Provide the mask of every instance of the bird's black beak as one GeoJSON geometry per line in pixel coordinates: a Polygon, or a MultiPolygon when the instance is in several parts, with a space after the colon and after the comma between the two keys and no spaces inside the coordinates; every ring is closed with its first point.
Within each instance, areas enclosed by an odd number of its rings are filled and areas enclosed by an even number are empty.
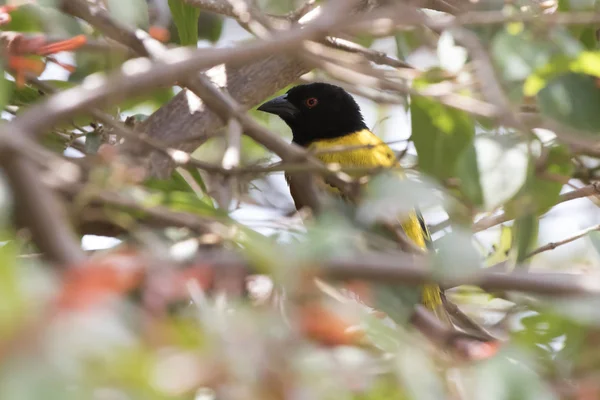
{"type": "Polygon", "coordinates": [[[300,110],[287,100],[287,95],[282,95],[271,100],[261,105],[257,110],[277,115],[283,118],[288,117],[292,117],[296,115],[300,110]]]}

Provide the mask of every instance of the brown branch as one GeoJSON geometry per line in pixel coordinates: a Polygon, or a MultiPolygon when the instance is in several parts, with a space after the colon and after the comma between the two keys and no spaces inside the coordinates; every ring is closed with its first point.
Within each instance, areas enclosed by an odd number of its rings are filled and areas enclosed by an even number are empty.
{"type": "Polygon", "coordinates": [[[559,241],[555,242],[551,242],[538,248],[534,250],[525,257],[528,258],[538,254],[546,251],[553,250],[558,247],[569,243],[588,235],[591,231],[592,232],[600,230],[600,225],[597,225],[584,229],[577,233],[569,237],[559,241]]]}
{"type": "MultiPolygon", "coordinates": [[[[18,220],[26,225],[30,230],[36,244],[46,257],[58,267],[63,268],[74,266],[85,260],[86,256],[81,249],[78,238],[71,229],[63,206],[40,179],[40,173],[33,163],[21,155],[14,152],[3,152],[1,162],[5,170],[14,193],[18,220]]],[[[7,134],[14,135],[27,135],[13,128],[8,132],[0,130],[0,137],[7,134]]]]}
{"type": "Polygon", "coordinates": [[[175,226],[188,228],[197,233],[215,233],[224,238],[228,237],[229,230],[225,223],[226,217],[222,222],[218,218],[206,217],[191,213],[186,212],[174,211],[164,206],[159,205],[147,206],[116,192],[95,189],[81,184],[73,184],[69,185],[56,185],[55,189],[73,198],[81,194],[90,202],[90,205],[105,205],[127,210],[139,212],[144,214],[143,219],[159,226],[175,226]]]}
{"type": "MultiPolygon", "coordinates": [[[[560,195],[559,199],[555,205],[568,201],[580,198],[600,195],[600,182],[594,182],[594,183],[573,191],[560,195]]],[[[500,214],[483,218],[476,222],[473,226],[474,232],[478,232],[508,221],[514,218],[503,212],[500,214]]]]}
{"type": "Polygon", "coordinates": [[[424,258],[419,259],[413,255],[414,259],[409,258],[405,255],[400,254],[392,256],[373,255],[369,256],[357,256],[351,260],[347,259],[326,261],[317,272],[335,280],[364,280],[389,284],[400,284],[421,285],[427,283],[436,283],[443,287],[453,287],[463,285],[474,285],[486,290],[516,291],[536,293],[541,295],[562,296],[600,296],[600,284],[588,274],[577,275],[560,273],[533,273],[516,269],[510,273],[491,272],[484,269],[472,274],[451,278],[443,278],[436,273],[428,269],[424,258]]]}
{"type": "Polygon", "coordinates": [[[132,96],[141,94],[173,82],[181,77],[212,66],[229,62],[242,63],[270,55],[271,53],[292,51],[305,40],[321,36],[324,30],[331,29],[341,22],[339,20],[321,21],[312,26],[283,33],[276,39],[250,43],[233,49],[208,49],[194,50],[179,48],[165,52],[164,59],[171,60],[152,63],[145,59],[129,60],[122,69],[103,78],[98,76],[90,77],[82,85],[58,93],[41,102],[31,106],[10,123],[19,125],[21,129],[35,135],[39,135],[49,127],[64,121],[77,114],[108,101],[115,102],[132,96]]]}
{"type": "MultiPolygon", "coordinates": [[[[215,111],[222,121],[229,121],[232,117],[239,121],[249,136],[277,154],[284,160],[291,161],[305,160],[316,167],[322,163],[311,157],[298,147],[287,143],[278,136],[271,133],[245,114],[240,106],[229,96],[221,91],[202,74],[194,78],[185,79],[184,83],[187,87],[208,104],[211,110],[215,111]]],[[[136,36],[145,51],[140,55],[149,55],[158,62],[169,62],[169,52],[160,44],[140,32],[136,36]]],[[[318,201],[314,190],[308,176],[297,176],[293,177],[305,188],[301,191],[303,203],[309,205],[314,209],[318,209],[318,201]]],[[[110,24],[111,19],[102,14],[102,29],[108,29],[112,36],[126,38],[132,35],[118,32],[126,28],[110,24]]],[[[328,173],[336,184],[343,188],[348,182],[348,177],[344,177],[323,167],[323,172],[328,173]]],[[[343,15],[345,9],[352,6],[352,2],[346,2],[339,5],[332,4],[333,9],[323,14],[335,13],[343,15]]],[[[312,23],[318,26],[325,24],[334,25],[338,23],[336,18],[323,21],[319,19],[312,23]]],[[[88,18],[96,18],[101,14],[99,10],[93,17],[90,12],[81,12],[80,16],[88,18]]],[[[97,21],[93,19],[87,21],[95,26],[97,21]]],[[[79,3],[79,0],[67,0],[71,3],[79,3]]]]}
{"type": "Polygon", "coordinates": [[[332,46],[332,47],[352,53],[360,54],[370,61],[377,64],[390,66],[396,68],[414,69],[414,67],[402,61],[393,58],[382,52],[367,48],[351,41],[340,38],[330,37],[323,42],[332,46]]]}

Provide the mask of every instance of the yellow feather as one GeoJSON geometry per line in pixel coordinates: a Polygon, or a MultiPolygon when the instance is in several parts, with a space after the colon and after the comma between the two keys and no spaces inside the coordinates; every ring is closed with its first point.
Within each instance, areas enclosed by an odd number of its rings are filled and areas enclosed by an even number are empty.
{"type": "MultiPolygon", "coordinates": [[[[342,166],[371,167],[381,166],[385,167],[398,166],[399,164],[392,149],[373,133],[366,129],[339,138],[318,140],[312,143],[307,149],[314,151],[322,151],[333,148],[365,146],[341,152],[319,153],[315,156],[325,163],[336,163],[342,166]]],[[[416,213],[411,213],[405,221],[403,221],[402,226],[407,236],[422,248],[426,248],[426,240],[428,233],[422,229],[416,213]]],[[[422,303],[439,316],[438,310],[442,303],[440,288],[436,285],[425,285],[422,292],[422,303]]],[[[333,192],[338,190],[329,187],[333,192]]],[[[400,170],[399,175],[405,176],[400,170]]]]}

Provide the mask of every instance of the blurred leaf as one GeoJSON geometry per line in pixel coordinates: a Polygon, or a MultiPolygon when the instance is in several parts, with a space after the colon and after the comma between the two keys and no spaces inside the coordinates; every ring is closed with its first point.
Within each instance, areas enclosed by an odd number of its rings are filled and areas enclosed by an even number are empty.
{"type": "Polygon", "coordinates": [[[401,382],[412,399],[427,400],[444,399],[444,391],[445,387],[440,374],[436,372],[437,366],[432,358],[428,356],[424,349],[419,346],[404,345],[398,352],[394,363],[401,382]]]}
{"type": "Polygon", "coordinates": [[[33,4],[27,4],[19,7],[10,13],[11,19],[8,23],[2,25],[2,30],[6,31],[27,32],[39,32],[43,31],[42,23],[39,18],[40,14],[35,11],[40,7],[33,4]]]}
{"type": "MultiPolygon", "coordinates": [[[[174,97],[174,93],[171,87],[164,88],[159,88],[144,96],[134,96],[115,105],[109,108],[107,112],[113,113],[117,113],[117,111],[124,112],[142,106],[150,108],[152,112],[164,105],[174,97]]],[[[141,121],[145,119],[140,113],[135,114],[136,120],[141,121]]]]}
{"type": "MultiPolygon", "coordinates": [[[[564,184],[548,178],[544,179],[542,175],[544,173],[550,174],[553,178],[563,178],[566,182],[574,172],[575,168],[571,161],[571,155],[568,149],[562,145],[554,145],[549,148],[544,169],[538,170],[535,165],[530,166],[536,169],[535,173],[531,176],[526,185],[525,189],[531,197],[535,207],[535,211],[539,216],[549,211],[557,202],[564,184]]],[[[533,158],[530,162],[534,165],[536,161],[533,158]]]]}
{"type": "Polygon", "coordinates": [[[440,190],[439,186],[427,181],[421,182],[405,178],[396,173],[382,173],[372,178],[363,192],[363,197],[356,213],[357,220],[367,224],[384,221],[392,222],[405,217],[417,207],[430,207],[436,205],[441,205],[441,203],[435,194],[435,189],[440,190]]]}
{"type": "Polygon", "coordinates": [[[29,85],[18,88],[17,89],[14,81],[4,81],[8,91],[11,95],[8,100],[8,104],[20,106],[28,105],[40,99],[41,93],[29,85]]]}
{"type": "Polygon", "coordinates": [[[481,186],[483,191],[485,210],[493,210],[515,195],[526,181],[528,169],[528,153],[527,144],[520,141],[518,137],[510,135],[495,136],[487,135],[478,135],[475,139],[475,146],[481,186]]]}
{"type": "Polygon", "coordinates": [[[593,10],[597,0],[559,0],[559,10],[564,11],[578,11],[593,10]]]}
{"type": "Polygon", "coordinates": [[[523,263],[530,252],[534,249],[537,242],[539,227],[539,221],[537,217],[534,213],[528,213],[518,217],[515,221],[513,227],[513,231],[515,236],[516,254],[517,252],[516,260],[517,264],[523,263]]]}
{"type": "Polygon", "coordinates": [[[520,32],[516,34],[511,33],[507,30],[502,30],[493,38],[492,45],[491,54],[494,60],[499,66],[503,74],[504,79],[511,81],[518,81],[523,80],[532,73],[535,69],[548,63],[550,59],[552,46],[550,43],[537,40],[529,30],[520,32]]]}
{"type": "Polygon", "coordinates": [[[65,149],[66,151],[68,139],[51,132],[42,136],[40,141],[43,146],[54,152],[58,153],[62,153],[65,149]]]}
{"type": "Polygon", "coordinates": [[[500,31],[494,38],[492,45],[492,57],[502,70],[504,78],[509,81],[521,81],[526,79],[533,71],[544,66],[549,63],[553,56],[563,56],[576,57],[583,48],[579,42],[572,37],[563,29],[553,29],[548,33],[548,37],[537,35],[531,30],[522,30],[517,33],[512,33],[507,30],[500,31]]]}
{"type": "Polygon", "coordinates": [[[420,170],[425,173],[442,180],[454,176],[456,164],[460,154],[468,147],[474,136],[474,121],[468,114],[442,105],[437,101],[417,96],[412,96],[410,108],[412,125],[412,138],[417,151],[420,170]]]}
{"type": "Polygon", "coordinates": [[[434,247],[437,251],[433,257],[433,268],[436,273],[443,277],[455,278],[473,273],[482,267],[482,258],[479,252],[474,246],[471,233],[456,227],[452,231],[446,234],[434,242],[434,247]]]}
{"type": "Polygon", "coordinates": [[[422,42],[422,37],[420,34],[420,29],[416,29],[399,33],[394,36],[396,47],[396,54],[399,60],[406,60],[417,48],[421,46],[422,42]]]}
{"type": "Polygon", "coordinates": [[[484,203],[483,192],[481,184],[481,178],[478,165],[477,154],[474,144],[471,144],[459,155],[456,166],[456,175],[460,180],[460,188],[462,192],[473,205],[477,207],[482,206],[484,203]]]}
{"type": "Polygon", "coordinates": [[[596,251],[600,256],[600,232],[596,231],[592,231],[594,232],[590,232],[588,235],[593,246],[596,251]]]}
{"type": "Polygon", "coordinates": [[[354,42],[366,48],[370,48],[374,41],[375,41],[375,37],[371,35],[365,34],[361,34],[359,35],[355,35],[352,39],[354,42]]]}
{"type": "Polygon", "coordinates": [[[149,20],[148,5],[146,0],[129,0],[125,1],[121,0],[107,0],[107,7],[111,15],[115,20],[124,24],[131,28],[139,28],[147,30],[149,27],[149,20]]]}
{"type": "Polygon", "coordinates": [[[168,207],[173,210],[193,213],[203,216],[220,216],[225,217],[227,214],[215,208],[209,198],[205,197],[201,198],[195,193],[188,191],[189,187],[184,191],[174,189],[167,183],[163,186],[156,181],[151,185],[155,188],[160,188],[160,191],[156,191],[148,194],[145,198],[144,202],[146,206],[161,205],[168,207]]]}
{"type": "Polygon", "coordinates": [[[223,29],[224,19],[221,15],[208,12],[201,12],[197,22],[198,28],[198,38],[207,40],[212,43],[216,43],[220,39],[223,29]]]}
{"type": "Polygon", "coordinates": [[[600,114],[597,109],[600,107],[600,89],[598,85],[598,78],[593,76],[573,73],[567,73],[550,81],[538,94],[538,103],[541,113],[551,117],[564,124],[583,131],[596,133],[600,131],[600,114]]]}
{"type": "Polygon", "coordinates": [[[415,305],[421,302],[421,289],[413,285],[391,284],[374,284],[372,289],[373,307],[378,310],[383,312],[395,322],[398,326],[404,326],[408,323],[409,319],[413,314],[415,305]]]}
{"type": "Polygon", "coordinates": [[[514,348],[503,350],[494,358],[478,363],[477,368],[473,370],[476,381],[469,398],[492,400],[535,400],[539,399],[552,400],[557,398],[551,390],[542,381],[539,375],[534,372],[535,368],[530,360],[521,352],[514,348]]]}
{"type": "Polygon", "coordinates": [[[38,19],[43,28],[44,32],[50,35],[61,37],[66,37],[79,35],[85,33],[78,19],[69,15],[65,14],[54,8],[48,7],[39,7],[34,9],[38,19]]]}
{"type": "Polygon", "coordinates": [[[11,86],[5,77],[4,72],[3,66],[3,62],[0,61],[0,109],[4,110],[5,107],[9,102],[12,95],[12,90],[11,86]]]}
{"type": "Polygon", "coordinates": [[[294,260],[298,262],[310,260],[321,260],[332,257],[345,257],[353,255],[357,249],[357,241],[360,240],[357,229],[352,225],[350,220],[341,214],[333,211],[318,217],[316,223],[309,228],[302,240],[292,245],[288,254],[292,255],[294,260]]]}
{"type": "MultiPolygon", "coordinates": [[[[590,325],[594,327],[600,327],[600,299],[592,296],[586,296],[585,301],[581,301],[581,298],[550,298],[546,299],[546,304],[551,306],[551,311],[562,317],[573,323],[584,325],[590,325]]],[[[583,278],[582,283],[585,284],[586,278],[583,278]]]]}
{"type": "Polygon", "coordinates": [[[594,50],[598,48],[598,41],[596,37],[596,29],[589,27],[583,27],[583,28],[578,36],[580,41],[586,49],[590,50],[594,50]]]}
{"type": "Polygon", "coordinates": [[[492,246],[492,251],[487,255],[485,259],[485,263],[486,267],[489,267],[505,261],[508,259],[513,242],[513,235],[511,226],[502,225],[500,231],[498,242],[494,243],[492,246]]]}
{"type": "Polygon", "coordinates": [[[26,310],[26,300],[24,296],[21,278],[21,273],[25,270],[18,268],[17,259],[18,249],[14,240],[0,245],[0,296],[2,300],[0,303],[0,338],[5,338],[10,337],[14,330],[18,329],[20,323],[23,322],[27,315],[26,310]]]}
{"type": "Polygon", "coordinates": [[[99,148],[102,143],[102,134],[96,130],[93,131],[86,134],[85,143],[85,154],[96,154],[99,148]]]}
{"type": "Polygon", "coordinates": [[[536,70],[535,73],[528,77],[524,85],[524,94],[528,96],[534,96],[543,88],[547,85],[550,80],[561,76],[568,72],[573,72],[600,77],[600,56],[597,52],[583,51],[575,57],[571,57],[567,55],[560,55],[553,58],[551,62],[536,70]]]}
{"type": "Polygon", "coordinates": [[[108,72],[120,67],[125,60],[124,54],[114,53],[75,52],[76,70],[69,76],[68,81],[71,82],[80,82],[88,76],[97,72],[108,72]]]}
{"type": "MultiPolygon", "coordinates": [[[[12,94],[9,104],[20,106],[25,106],[40,100],[43,96],[43,92],[30,85],[27,85],[17,88],[14,81],[7,81],[7,85],[10,87],[12,94]]],[[[61,90],[70,88],[74,86],[75,83],[58,80],[42,80],[42,82],[57,89],[61,90]]]]}
{"type": "Polygon", "coordinates": [[[410,398],[405,392],[404,388],[395,381],[397,380],[381,377],[370,388],[366,393],[358,393],[352,396],[352,400],[386,400],[390,399],[401,400],[409,400],[410,398]]]}
{"type": "Polygon", "coordinates": [[[177,27],[180,46],[191,46],[196,47],[198,40],[198,19],[200,15],[200,9],[197,7],[193,7],[185,3],[181,0],[169,0],[168,2],[173,19],[177,27]]]}
{"type": "MultiPolygon", "coordinates": [[[[172,174],[169,180],[151,178],[145,181],[145,186],[149,188],[165,192],[176,191],[195,193],[193,189],[177,169],[172,174]]],[[[201,177],[197,170],[186,170],[195,180],[205,193],[207,188],[205,187],[201,177]]]]}

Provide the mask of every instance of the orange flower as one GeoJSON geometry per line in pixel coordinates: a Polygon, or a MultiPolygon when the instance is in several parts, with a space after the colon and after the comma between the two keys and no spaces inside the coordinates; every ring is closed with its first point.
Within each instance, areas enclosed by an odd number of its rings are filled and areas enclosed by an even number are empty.
{"type": "Polygon", "coordinates": [[[170,37],[170,34],[168,30],[162,27],[158,26],[151,26],[149,30],[149,35],[153,38],[163,43],[168,41],[170,37]]]}
{"type": "Polygon", "coordinates": [[[115,296],[121,296],[137,288],[144,278],[145,274],[145,266],[140,256],[134,252],[128,251],[120,251],[89,260],[82,265],[69,270],[66,274],[62,290],[58,300],[59,308],[65,310],[82,309],[96,305],[115,296]]]}
{"type": "Polygon", "coordinates": [[[69,39],[48,44],[43,36],[39,36],[30,38],[24,38],[22,34],[16,33],[12,34],[8,32],[5,35],[6,47],[8,54],[8,68],[14,72],[17,86],[22,87],[25,82],[25,77],[26,73],[31,73],[38,76],[45,70],[46,64],[42,60],[25,57],[27,55],[35,55],[44,57],[72,73],[76,67],[58,61],[49,55],[64,51],[72,51],[77,49],[84,45],[87,39],[84,35],[79,35],[69,39]]]}

